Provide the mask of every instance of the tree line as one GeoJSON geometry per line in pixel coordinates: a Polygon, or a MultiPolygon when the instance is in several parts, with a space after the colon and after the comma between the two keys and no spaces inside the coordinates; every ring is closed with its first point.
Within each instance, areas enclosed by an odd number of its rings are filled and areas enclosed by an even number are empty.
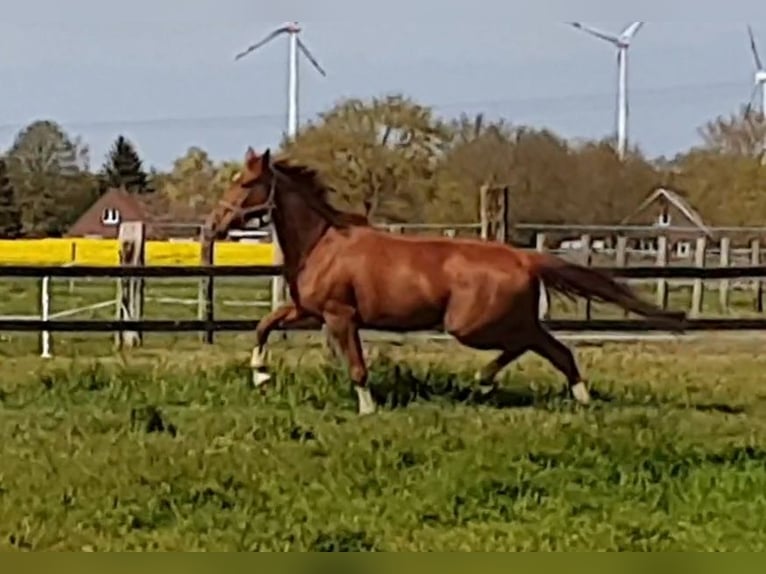
{"type": "MultiPolygon", "coordinates": [[[[699,128],[699,144],[672,158],[649,158],[635,145],[622,161],[617,156],[613,139],[569,141],[549,130],[514,124],[506,120],[489,121],[482,115],[445,120],[428,107],[401,95],[364,100],[346,99],[302,127],[295,139],[282,140],[279,152],[317,169],[334,191],[333,200],[338,207],[364,213],[374,220],[388,222],[475,222],[478,218],[479,189],[483,185],[508,186],[511,191],[511,210],[514,221],[545,223],[617,224],[658,186],[668,187],[686,197],[710,225],[764,225],[766,221],[766,122],[763,114],[743,107],[733,114],[717,117],[699,128]]],[[[137,194],[164,194],[172,205],[191,207],[202,215],[213,205],[240,166],[239,158],[215,163],[204,150],[194,146],[165,173],[145,166],[134,143],[119,135],[98,171],[90,170],[88,146],[52,121],[36,121],[19,132],[10,149],[0,157],[0,237],[60,236],[99,195],[115,186],[137,194]]]]}

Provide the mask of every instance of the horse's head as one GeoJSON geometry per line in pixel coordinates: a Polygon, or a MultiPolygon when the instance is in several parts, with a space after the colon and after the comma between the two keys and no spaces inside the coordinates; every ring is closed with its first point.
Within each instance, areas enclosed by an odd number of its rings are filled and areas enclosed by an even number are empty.
{"type": "Polygon", "coordinates": [[[268,149],[260,156],[250,147],[246,152],[243,169],[233,177],[232,184],[223,195],[205,222],[207,231],[216,238],[223,238],[232,227],[242,226],[255,217],[266,214],[274,208],[275,179],[272,167],[270,150],[268,149]]]}

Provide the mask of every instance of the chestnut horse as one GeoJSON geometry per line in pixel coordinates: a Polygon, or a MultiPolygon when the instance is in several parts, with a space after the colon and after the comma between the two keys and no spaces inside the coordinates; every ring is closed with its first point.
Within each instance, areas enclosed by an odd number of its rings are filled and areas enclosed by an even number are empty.
{"type": "Polygon", "coordinates": [[[273,160],[268,148],[260,157],[249,147],[243,167],[206,222],[211,233],[218,237],[258,212],[269,211],[284,258],[284,276],[293,302],[271,312],[258,324],[251,362],[254,380],[259,386],[270,379],[266,369],[266,346],[271,330],[296,328],[300,323],[323,325],[346,359],[357,394],[359,414],[374,413],[376,406],[366,385],[367,372],[358,330],[362,328],[396,331],[443,329],[463,345],[482,350],[499,350],[499,355],[476,374],[480,383],[493,385],[499,371],[528,350],[541,355],[566,377],[571,394],[581,404],[589,403],[589,391],[570,350],[543,328],[538,316],[540,284],[568,296],[581,296],[612,303],[630,311],[662,322],[672,329],[681,329],[685,313],[665,311],[638,298],[629,288],[597,270],[575,264],[551,254],[522,250],[503,244],[472,239],[402,236],[373,228],[363,216],[343,212],[332,207],[327,198],[328,190],[315,171],[284,159],[273,160]]]}

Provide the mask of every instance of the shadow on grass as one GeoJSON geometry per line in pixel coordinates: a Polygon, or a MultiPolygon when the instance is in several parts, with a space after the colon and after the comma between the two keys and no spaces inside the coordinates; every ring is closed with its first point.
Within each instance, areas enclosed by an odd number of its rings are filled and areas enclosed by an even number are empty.
{"type": "MultiPolygon", "coordinates": [[[[535,381],[517,380],[505,380],[489,392],[482,392],[473,382],[473,373],[441,371],[437,369],[418,372],[405,365],[399,365],[385,359],[371,366],[369,383],[370,389],[377,403],[391,409],[405,408],[414,402],[443,402],[468,406],[481,406],[500,409],[519,408],[535,408],[547,410],[571,409],[578,406],[563,381],[558,385],[534,385],[535,381]]],[[[651,395],[635,399],[605,392],[596,388],[591,388],[591,407],[650,407],[689,410],[730,415],[741,415],[746,413],[746,408],[741,405],[712,402],[679,402],[675,400],[664,401],[659,397],[651,395]]]]}
{"type": "Polygon", "coordinates": [[[731,405],[720,403],[699,403],[701,404],[679,405],[680,408],[690,408],[702,412],[713,412],[722,414],[739,415],[746,413],[746,408],[739,405],[731,405]]]}
{"type": "MultiPolygon", "coordinates": [[[[55,404],[61,399],[90,404],[97,401],[106,408],[116,401],[137,404],[151,403],[161,407],[202,403],[254,405],[302,405],[324,410],[330,407],[346,409],[356,407],[356,396],[344,365],[331,362],[320,366],[298,367],[278,364],[272,366],[273,381],[263,399],[255,395],[251,369],[244,360],[202,369],[194,367],[187,371],[139,367],[109,367],[97,362],[64,368],[44,369],[34,375],[38,385],[18,384],[0,388],[0,403],[6,408],[23,408],[32,403],[55,404]],[[164,391],[157,393],[157,379],[164,382],[164,391]]],[[[377,404],[388,410],[405,408],[414,403],[478,406],[499,409],[529,408],[553,411],[565,411],[580,408],[571,396],[563,377],[557,376],[536,380],[517,373],[499,378],[499,385],[489,393],[482,392],[474,381],[474,370],[457,370],[432,364],[412,365],[382,355],[369,364],[369,387],[377,404]]],[[[707,401],[701,396],[697,402],[662,395],[651,389],[605,389],[603,384],[591,389],[591,409],[632,407],[691,410],[726,415],[741,415],[757,405],[707,401]]],[[[162,431],[158,416],[141,412],[150,427],[162,431]]]]}
{"type": "Polygon", "coordinates": [[[405,365],[394,364],[385,360],[370,366],[369,388],[376,402],[388,409],[404,408],[415,402],[445,402],[450,404],[470,406],[482,406],[501,409],[514,408],[560,408],[567,404],[575,404],[564,384],[558,389],[548,387],[536,389],[523,383],[515,384],[501,383],[491,390],[483,391],[473,382],[473,373],[461,372],[450,372],[432,368],[422,372],[417,372],[405,365]]]}
{"type": "Polygon", "coordinates": [[[596,403],[610,404],[614,406],[627,407],[647,407],[671,409],[684,410],[695,410],[699,412],[712,413],[731,415],[741,415],[747,412],[747,408],[741,405],[713,402],[682,402],[675,400],[670,400],[664,401],[660,398],[656,396],[647,396],[641,399],[635,399],[611,395],[597,390],[593,389],[590,394],[596,403]]]}

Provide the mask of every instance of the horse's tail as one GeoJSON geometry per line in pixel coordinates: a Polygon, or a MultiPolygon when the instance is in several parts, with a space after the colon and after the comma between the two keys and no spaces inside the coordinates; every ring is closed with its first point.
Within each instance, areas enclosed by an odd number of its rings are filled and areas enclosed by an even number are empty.
{"type": "Polygon", "coordinates": [[[615,304],[624,309],[655,320],[673,330],[682,330],[686,317],[686,312],[664,310],[639,298],[628,286],[617,281],[605,272],[570,262],[549,253],[527,252],[527,266],[532,276],[545,284],[547,288],[570,297],[578,296],[615,304]]]}

